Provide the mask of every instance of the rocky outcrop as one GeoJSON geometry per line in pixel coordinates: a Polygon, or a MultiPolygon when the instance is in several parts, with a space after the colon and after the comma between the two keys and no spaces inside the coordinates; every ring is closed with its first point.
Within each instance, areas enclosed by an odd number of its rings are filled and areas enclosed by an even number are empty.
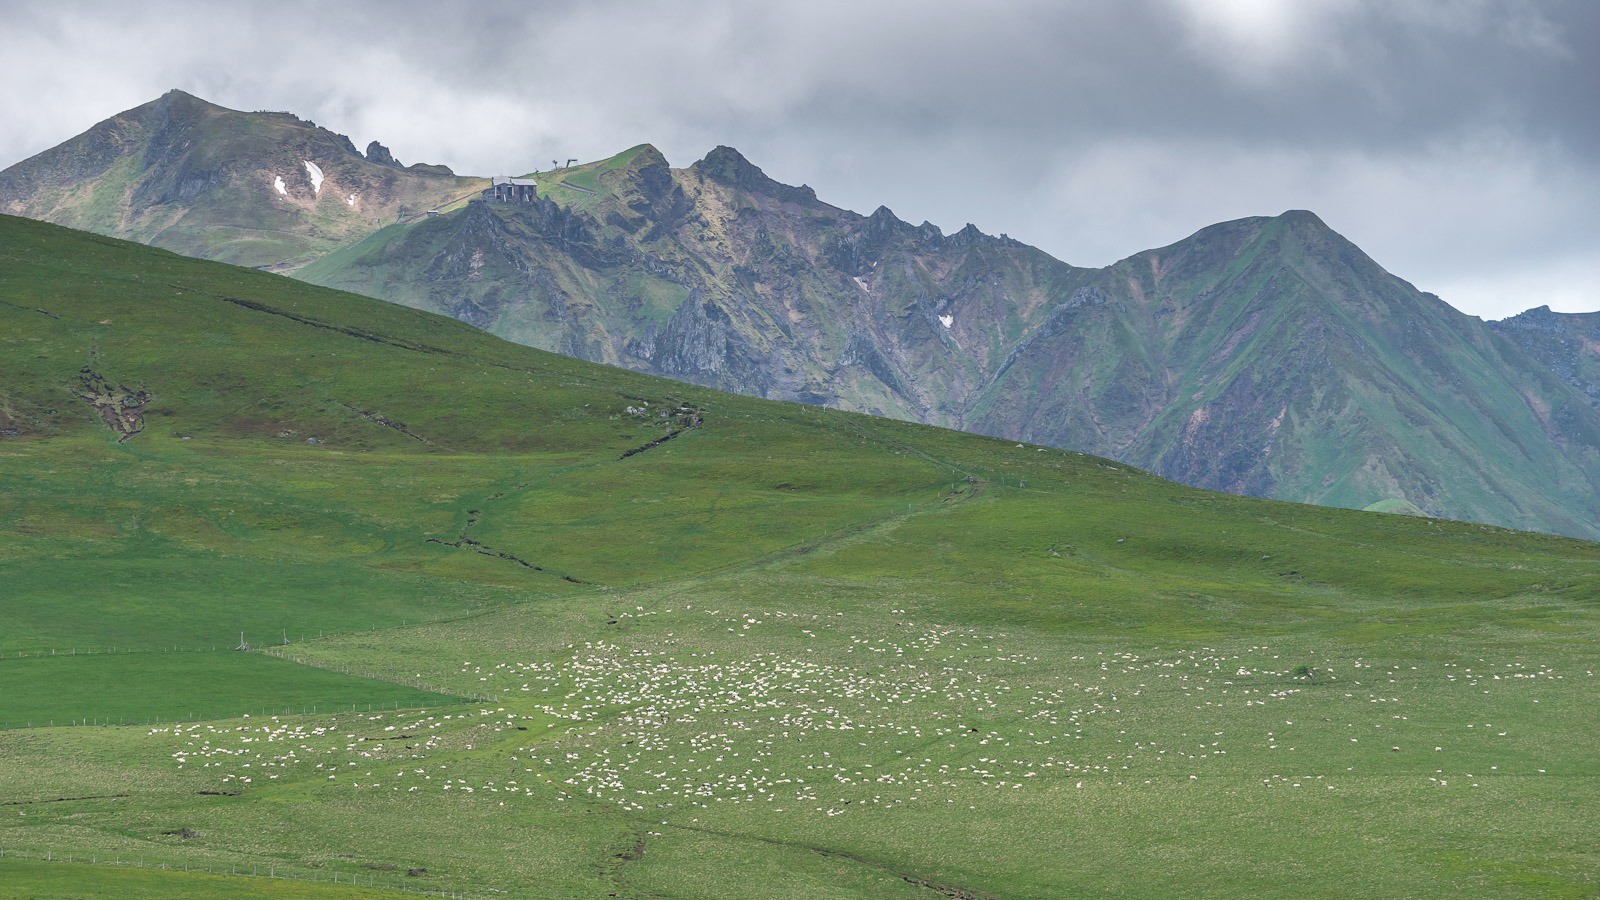
{"type": "Polygon", "coordinates": [[[803,185],[796,187],[785,185],[772,179],[733,148],[720,145],[692,166],[692,170],[706,179],[750,193],[768,197],[784,202],[803,204],[817,202],[816,194],[809,186],[803,185]]]}
{"type": "Polygon", "coordinates": [[[1545,305],[1499,321],[1488,323],[1491,328],[1517,346],[1533,360],[1587,398],[1590,404],[1600,410],[1600,313],[1558,313],[1545,305]]]}
{"type": "Polygon", "coordinates": [[[117,435],[118,443],[125,443],[144,429],[144,411],[153,397],[148,391],[141,389],[132,389],[124,385],[111,382],[87,366],[80,371],[77,396],[86,401],[94,408],[101,421],[117,435]]]}
{"type": "Polygon", "coordinates": [[[371,141],[366,149],[365,159],[374,164],[398,169],[404,167],[394,158],[389,149],[377,141],[371,141]]]}

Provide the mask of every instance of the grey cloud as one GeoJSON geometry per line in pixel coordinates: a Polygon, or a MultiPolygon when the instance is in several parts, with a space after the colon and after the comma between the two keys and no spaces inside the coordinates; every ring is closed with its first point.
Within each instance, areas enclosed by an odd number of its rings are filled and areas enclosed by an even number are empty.
{"type": "Polygon", "coordinates": [[[768,2],[424,3],[408,2],[228,4],[8,4],[0,40],[0,77],[15,88],[0,99],[0,164],[9,164],[176,85],[234,108],[287,108],[364,142],[379,138],[406,161],[442,162],[472,172],[519,172],[572,156],[592,159],[647,140],[684,166],[719,142],[734,145],[780,180],[810,183],[826,201],[866,211],[884,202],[906,218],[1008,233],[1078,264],[1102,264],[1227,217],[1312,207],[1396,273],[1474,313],[1501,316],[1545,301],[1566,309],[1600,307],[1600,109],[1600,5],[1585,2],[1312,0],[1279,5],[1230,0],[1139,0],[1135,2],[768,2]]]}

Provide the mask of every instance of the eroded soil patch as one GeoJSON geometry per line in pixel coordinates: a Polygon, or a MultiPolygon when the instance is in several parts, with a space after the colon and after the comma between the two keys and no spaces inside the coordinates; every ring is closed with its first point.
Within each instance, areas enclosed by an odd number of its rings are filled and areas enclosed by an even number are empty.
{"type": "Polygon", "coordinates": [[[79,373],[80,387],[75,393],[94,407],[101,420],[117,434],[119,443],[124,443],[144,429],[144,411],[153,398],[149,391],[132,389],[120,383],[114,384],[86,365],[79,373]]]}

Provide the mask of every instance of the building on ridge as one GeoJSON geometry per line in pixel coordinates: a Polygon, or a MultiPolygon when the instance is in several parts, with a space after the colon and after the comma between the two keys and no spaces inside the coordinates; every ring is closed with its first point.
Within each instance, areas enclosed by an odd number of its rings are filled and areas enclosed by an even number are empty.
{"type": "Polygon", "coordinates": [[[532,203],[537,198],[537,182],[533,179],[502,176],[493,176],[491,180],[491,186],[482,192],[481,197],[487,201],[532,203]]]}

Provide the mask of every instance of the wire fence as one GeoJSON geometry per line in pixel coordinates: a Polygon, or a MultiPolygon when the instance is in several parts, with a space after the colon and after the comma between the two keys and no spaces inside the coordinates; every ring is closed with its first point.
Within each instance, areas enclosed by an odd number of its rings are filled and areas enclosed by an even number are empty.
{"type": "Polygon", "coordinates": [[[328,638],[369,634],[406,627],[444,624],[477,614],[477,610],[432,618],[407,619],[385,625],[374,623],[372,627],[332,631],[320,629],[313,634],[310,630],[280,628],[262,640],[258,631],[254,642],[248,640],[249,631],[240,632],[240,638],[192,645],[179,643],[170,646],[118,645],[18,648],[0,649],[0,660],[86,655],[118,655],[156,653],[192,653],[223,652],[248,649],[261,650],[328,638]]]}
{"type": "Polygon", "coordinates": [[[399,891],[425,896],[469,900],[473,895],[465,891],[419,884],[418,879],[430,877],[426,869],[409,869],[403,874],[373,867],[367,872],[320,871],[306,866],[275,861],[242,863],[235,861],[222,862],[209,860],[202,863],[189,860],[153,860],[145,855],[9,848],[0,845],[0,860],[22,860],[67,865],[104,866],[141,869],[147,871],[230,877],[267,878],[283,881],[317,882],[380,890],[399,891]]]}
{"type": "Polygon", "coordinates": [[[499,693],[462,692],[459,688],[439,685],[416,678],[396,678],[393,673],[367,670],[314,658],[306,658],[292,652],[285,646],[262,648],[262,654],[308,666],[351,676],[387,682],[456,698],[460,701],[485,702],[499,702],[499,693]]]}
{"type": "Polygon", "coordinates": [[[374,712],[432,709],[470,703],[498,702],[498,695],[487,694],[475,695],[450,694],[439,703],[424,703],[392,701],[341,704],[312,704],[279,707],[275,706],[218,714],[190,713],[182,717],[170,715],[152,716],[91,716],[67,718],[20,719],[15,721],[0,720],[0,730],[43,727],[96,727],[153,726],[215,721],[239,718],[374,712]]]}
{"type": "MultiPolygon", "coordinates": [[[[328,671],[410,688],[438,695],[441,699],[437,702],[396,700],[375,702],[332,703],[276,705],[230,711],[224,714],[191,712],[180,715],[173,714],[82,716],[10,720],[0,718],[0,730],[41,727],[88,727],[165,725],[257,716],[278,716],[373,712],[408,709],[429,709],[465,703],[483,703],[500,702],[499,693],[470,692],[416,678],[398,678],[393,673],[365,669],[302,656],[292,650],[292,644],[279,644],[250,651],[258,654],[328,671]]],[[[222,647],[215,651],[179,647],[165,650],[135,649],[92,650],[72,648],[60,654],[64,656],[116,653],[189,652],[222,652],[222,647]]],[[[20,653],[11,658],[57,655],[52,652],[20,653]]]]}

